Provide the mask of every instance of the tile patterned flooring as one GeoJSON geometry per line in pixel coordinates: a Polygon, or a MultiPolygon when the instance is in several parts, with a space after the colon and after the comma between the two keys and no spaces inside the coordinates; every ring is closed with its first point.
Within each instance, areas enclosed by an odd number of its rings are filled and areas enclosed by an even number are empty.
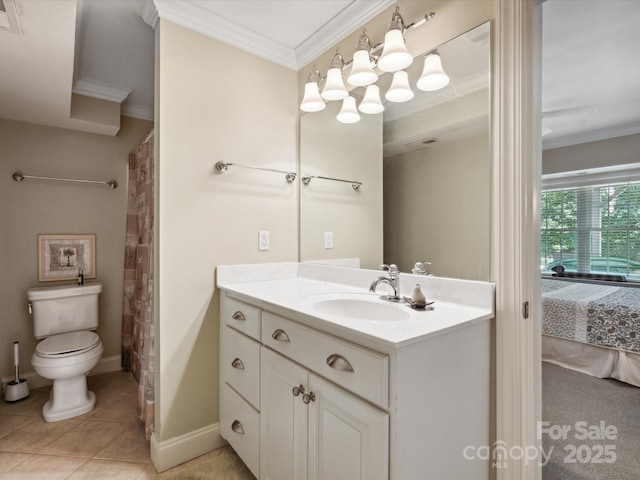
{"type": "Polygon", "coordinates": [[[209,462],[218,457],[236,457],[231,447],[224,447],[160,474],[156,473],[150,459],[149,443],[145,438],[143,425],[136,419],[136,398],[137,386],[129,373],[121,371],[88,377],[89,389],[95,392],[97,399],[96,408],[87,414],[63,421],[48,423],[43,420],[41,410],[49,395],[51,386],[32,390],[28,398],[15,403],[7,403],[0,399],[0,479],[37,480],[80,479],[149,480],[162,480],[181,477],[181,472],[191,472],[202,462],[209,462]]]}

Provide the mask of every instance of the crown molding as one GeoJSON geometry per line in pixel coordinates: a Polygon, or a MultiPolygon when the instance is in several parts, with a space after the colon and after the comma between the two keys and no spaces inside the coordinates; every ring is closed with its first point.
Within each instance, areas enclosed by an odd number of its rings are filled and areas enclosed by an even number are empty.
{"type": "Polygon", "coordinates": [[[154,108],[143,105],[137,104],[132,104],[124,103],[121,107],[121,114],[124,116],[141,119],[143,120],[154,121],[154,108]]]}
{"type": "Polygon", "coordinates": [[[396,0],[355,0],[329,23],[322,27],[298,46],[295,51],[298,71],[323,53],[331,48],[344,38],[358,29],[396,2],[396,0]]]}
{"type": "Polygon", "coordinates": [[[87,79],[80,79],[75,84],[72,91],[73,93],[99,99],[120,103],[122,103],[132,91],[131,89],[126,89],[87,79]]]}
{"type": "Polygon", "coordinates": [[[158,23],[159,18],[158,11],[153,1],[154,0],[137,0],[138,5],[137,9],[137,13],[140,18],[148,25],[155,30],[158,23]]]}
{"type": "Polygon", "coordinates": [[[176,1],[166,0],[153,0],[161,18],[165,19],[189,29],[193,30],[288,68],[296,70],[295,54],[294,50],[259,34],[247,28],[213,13],[200,5],[187,0],[176,1]]]}
{"type": "Polygon", "coordinates": [[[284,45],[223,17],[190,0],[153,0],[159,17],[223,42],[293,70],[298,71],[314,59],[392,4],[396,0],[355,0],[327,25],[320,29],[295,49],[284,45]]]}
{"type": "Polygon", "coordinates": [[[609,128],[567,135],[548,140],[546,139],[543,140],[543,150],[546,150],[558,148],[597,141],[640,133],[640,124],[636,122],[628,124],[620,125],[609,128]]]}

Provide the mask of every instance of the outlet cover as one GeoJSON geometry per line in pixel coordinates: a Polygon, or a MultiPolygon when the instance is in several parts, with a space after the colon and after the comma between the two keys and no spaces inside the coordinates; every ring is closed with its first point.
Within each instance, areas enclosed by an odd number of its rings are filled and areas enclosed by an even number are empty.
{"type": "Polygon", "coordinates": [[[324,248],[327,249],[332,249],[333,247],[333,232],[324,232],[324,248]]]}
{"type": "Polygon", "coordinates": [[[262,251],[268,251],[270,247],[269,232],[270,231],[259,231],[259,250],[262,251]]]}

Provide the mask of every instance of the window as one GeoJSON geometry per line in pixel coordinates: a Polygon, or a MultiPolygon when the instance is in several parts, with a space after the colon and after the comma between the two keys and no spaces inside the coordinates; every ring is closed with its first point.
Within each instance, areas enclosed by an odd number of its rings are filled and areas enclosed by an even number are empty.
{"type": "Polygon", "coordinates": [[[543,273],[552,273],[552,268],[561,264],[567,272],[621,275],[632,281],[640,281],[640,182],[620,184],[591,186],[543,191],[541,199],[541,269],[543,273]]]}

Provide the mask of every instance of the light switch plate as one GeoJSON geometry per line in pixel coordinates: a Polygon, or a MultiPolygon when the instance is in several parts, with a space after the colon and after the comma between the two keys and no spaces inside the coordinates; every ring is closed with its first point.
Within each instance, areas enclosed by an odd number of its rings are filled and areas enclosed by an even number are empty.
{"type": "Polygon", "coordinates": [[[333,232],[324,232],[324,248],[327,249],[332,249],[333,247],[333,232]]]}
{"type": "Polygon", "coordinates": [[[259,231],[259,250],[262,251],[266,251],[270,249],[269,231],[259,231]]]}

